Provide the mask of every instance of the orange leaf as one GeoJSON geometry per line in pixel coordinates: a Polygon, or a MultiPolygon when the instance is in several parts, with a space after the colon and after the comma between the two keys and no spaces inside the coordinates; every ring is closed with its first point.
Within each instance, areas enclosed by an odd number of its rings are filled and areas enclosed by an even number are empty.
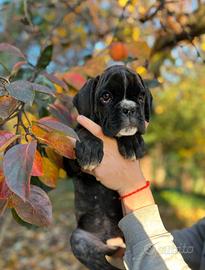
{"type": "Polygon", "coordinates": [[[41,155],[39,152],[39,151],[36,150],[35,154],[34,161],[31,174],[33,176],[42,176],[43,174],[43,163],[41,155]]]}
{"type": "Polygon", "coordinates": [[[46,135],[45,139],[46,139],[48,145],[52,148],[58,153],[63,156],[71,159],[75,159],[75,152],[73,148],[73,143],[71,138],[67,137],[56,132],[51,132],[51,133],[46,135]]]}
{"type": "Polygon", "coordinates": [[[39,177],[40,181],[44,183],[46,185],[52,188],[55,188],[57,183],[59,172],[59,170],[57,166],[52,161],[45,157],[44,156],[42,160],[43,162],[43,175],[39,177]]]}
{"type": "Polygon", "coordinates": [[[39,126],[33,125],[32,127],[32,131],[41,142],[46,144],[53,149],[59,154],[66,157],[71,159],[75,159],[75,155],[73,139],[67,136],[61,134],[60,132],[56,131],[52,131],[52,129],[45,126],[39,126]]]}

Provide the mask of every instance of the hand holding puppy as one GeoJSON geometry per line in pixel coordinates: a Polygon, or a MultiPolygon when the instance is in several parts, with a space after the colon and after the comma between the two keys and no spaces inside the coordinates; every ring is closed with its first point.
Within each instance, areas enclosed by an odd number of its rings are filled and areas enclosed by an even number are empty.
{"type": "MultiPolygon", "coordinates": [[[[105,136],[102,131],[101,127],[87,117],[81,115],[77,117],[78,123],[88,130],[95,136],[99,138],[103,141],[103,147],[104,155],[100,165],[96,167],[93,171],[85,171],[95,176],[102,184],[108,188],[116,191],[122,196],[132,191],[145,185],[145,179],[141,170],[139,160],[133,160],[125,159],[119,152],[117,143],[115,139],[105,136]]],[[[154,203],[150,188],[141,192],[127,198],[123,200],[124,210],[126,214],[138,208],[154,203]]]]}

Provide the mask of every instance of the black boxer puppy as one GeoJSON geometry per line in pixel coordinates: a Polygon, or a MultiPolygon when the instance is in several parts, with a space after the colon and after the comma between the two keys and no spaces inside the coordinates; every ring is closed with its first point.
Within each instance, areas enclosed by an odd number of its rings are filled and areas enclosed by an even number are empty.
{"type": "MultiPolygon", "coordinates": [[[[118,269],[106,262],[105,255],[112,255],[119,247],[110,246],[107,242],[110,239],[119,237],[123,238],[122,232],[118,229],[118,222],[123,217],[119,195],[115,192],[105,187],[91,175],[82,172],[79,167],[88,170],[94,169],[101,161],[103,157],[103,144],[101,140],[93,135],[79,124],[76,129],[80,140],[76,144],[76,153],[77,161],[65,160],[65,168],[70,176],[74,176],[73,180],[75,193],[75,207],[77,223],[77,229],[72,233],[70,241],[74,255],[86,266],[92,270],[114,270],[118,269]]],[[[93,79],[89,79],[79,92],[74,98],[73,102],[79,113],[90,118],[101,126],[104,134],[110,137],[115,137],[118,143],[118,147],[121,154],[128,159],[136,159],[142,157],[144,150],[144,142],[141,135],[145,133],[145,120],[149,121],[151,111],[152,97],[150,92],[139,75],[125,66],[120,65],[116,65],[105,70],[103,74],[93,79]]]]}

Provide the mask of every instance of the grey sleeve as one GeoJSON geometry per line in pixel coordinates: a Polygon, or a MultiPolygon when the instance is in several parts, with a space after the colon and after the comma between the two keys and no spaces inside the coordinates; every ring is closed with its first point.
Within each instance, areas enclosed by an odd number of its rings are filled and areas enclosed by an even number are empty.
{"type": "Polygon", "coordinates": [[[119,222],[119,226],[123,233],[125,238],[126,246],[126,250],[124,258],[125,268],[131,270],[146,270],[150,269],[155,270],[186,270],[190,269],[184,261],[181,255],[178,251],[173,241],[172,235],[166,231],[160,217],[157,205],[150,205],[139,209],[126,216],[119,222]]]}
{"type": "Polygon", "coordinates": [[[179,251],[182,255],[187,264],[194,270],[196,269],[200,269],[200,266],[202,258],[202,253],[204,248],[205,238],[205,217],[191,227],[180,230],[176,230],[172,232],[172,234],[174,238],[174,242],[177,247],[179,251]]]}

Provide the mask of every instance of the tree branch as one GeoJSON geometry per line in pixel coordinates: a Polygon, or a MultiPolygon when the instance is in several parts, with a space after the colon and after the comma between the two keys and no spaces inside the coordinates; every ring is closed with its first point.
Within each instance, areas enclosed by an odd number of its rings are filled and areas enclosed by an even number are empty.
{"type": "Polygon", "coordinates": [[[178,43],[182,41],[187,40],[190,42],[196,37],[197,37],[205,33],[205,4],[203,4],[196,11],[189,15],[188,19],[187,24],[183,26],[181,32],[177,33],[172,32],[168,31],[163,35],[158,37],[155,41],[151,54],[152,56],[158,52],[159,52],[166,49],[170,49],[177,45],[178,43]]]}

